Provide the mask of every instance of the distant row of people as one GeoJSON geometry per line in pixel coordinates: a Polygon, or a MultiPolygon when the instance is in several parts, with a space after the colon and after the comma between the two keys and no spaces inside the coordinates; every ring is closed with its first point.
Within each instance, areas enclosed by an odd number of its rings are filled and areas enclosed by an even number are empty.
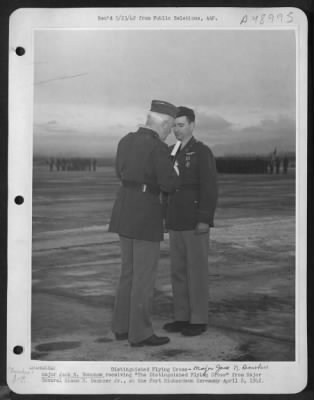
{"type": "Polygon", "coordinates": [[[280,172],[281,166],[282,163],[282,172],[283,174],[287,174],[288,170],[289,161],[288,157],[284,157],[282,160],[277,156],[273,156],[275,157],[271,157],[271,159],[269,163],[269,173],[272,174],[275,172],[277,174],[281,173],[280,172]]]}
{"type": "Polygon", "coordinates": [[[95,159],[83,158],[50,158],[47,162],[49,166],[49,170],[52,171],[54,170],[59,171],[82,171],[87,170],[92,171],[96,171],[97,164],[97,160],[95,159]]]}
{"type": "Polygon", "coordinates": [[[288,169],[289,161],[288,157],[284,157],[282,160],[278,157],[269,159],[265,158],[258,158],[224,157],[220,157],[216,159],[216,163],[217,169],[219,173],[228,173],[251,174],[272,174],[274,173],[279,174],[282,166],[282,173],[287,175],[288,169]]]}
{"type": "MultiPolygon", "coordinates": [[[[221,157],[216,158],[216,165],[218,173],[228,173],[251,174],[278,174],[281,172],[286,175],[288,171],[289,160],[286,156],[281,159],[277,156],[272,155],[270,159],[262,158],[221,157]]],[[[47,162],[50,171],[82,171],[86,170],[91,171],[96,171],[97,165],[97,160],[88,158],[50,158],[47,162]]]]}

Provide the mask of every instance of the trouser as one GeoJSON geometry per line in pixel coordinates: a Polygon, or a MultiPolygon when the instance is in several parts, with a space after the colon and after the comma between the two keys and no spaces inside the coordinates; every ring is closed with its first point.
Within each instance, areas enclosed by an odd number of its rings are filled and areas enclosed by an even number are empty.
{"type": "Polygon", "coordinates": [[[171,274],[173,293],[174,315],[175,320],[180,321],[188,321],[195,324],[207,324],[208,320],[208,262],[209,240],[209,233],[197,235],[192,231],[170,231],[170,246],[171,268],[171,274]]]}
{"type": "Polygon", "coordinates": [[[160,242],[145,241],[128,238],[120,236],[121,254],[122,265],[120,279],[117,290],[113,316],[112,329],[114,333],[128,333],[128,339],[130,343],[136,343],[146,339],[152,335],[153,331],[151,319],[153,295],[157,269],[160,252],[160,242]]]}

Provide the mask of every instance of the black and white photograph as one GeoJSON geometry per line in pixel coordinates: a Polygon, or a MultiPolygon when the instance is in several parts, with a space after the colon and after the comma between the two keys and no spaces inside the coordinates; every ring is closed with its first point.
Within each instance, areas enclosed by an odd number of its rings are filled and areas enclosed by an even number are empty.
{"type": "MultiPolygon", "coordinates": [[[[31,99],[31,115],[26,119],[31,131],[25,164],[29,197],[16,208],[27,210],[29,276],[22,290],[28,309],[26,354],[32,364],[48,366],[70,361],[76,364],[114,362],[104,376],[120,385],[130,380],[122,365],[146,365],[141,362],[155,362],[142,381],[148,384],[183,383],[264,385],[261,373],[274,363],[300,363],[302,337],[306,344],[306,334],[300,331],[300,300],[305,283],[304,245],[299,243],[306,230],[300,210],[304,203],[299,194],[307,194],[302,177],[307,170],[301,160],[306,157],[306,110],[299,111],[306,95],[300,80],[300,37],[293,25],[300,16],[297,9],[280,9],[263,13],[237,10],[238,27],[224,26],[221,21],[224,11],[169,9],[126,11],[100,9],[94,12],[94,28],[80,15],[84,26],[66,25],[64,14],[59,17],[60,26],[54,27],[56,15],[32,32],[32,89],[24,100],[31,99]],[[256,366],[242,376],[237,366],[256,366]]],[[[41,383],[60,382],[64,377],[43,374],[41,383]]],[[[10,148],[15,160],[23,153],[10,148]]],[[[68,374],[69,383],[75,384],[75,376],[68,374]]],[[[19,247],[12,251],[18,258],[19,247]]]]}

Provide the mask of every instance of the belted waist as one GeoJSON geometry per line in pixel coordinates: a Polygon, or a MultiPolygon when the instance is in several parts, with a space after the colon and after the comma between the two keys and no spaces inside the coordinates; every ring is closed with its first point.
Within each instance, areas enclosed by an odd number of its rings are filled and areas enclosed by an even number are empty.
{"type": "Polygon", "coordinates": [[[150,184],[143,184],[133,181],[129,181],[123,180],[122,183],[123,187],[129,188],[145,193],[149,193],[153,194],[158,195],[160,194],[160,190],[157,186],[150,184]]]}
{"type": "Polygon", "coordinates": [[[187,183],[185,184],[181,184],[177,190],[177,191],[186,190],[198,190],[200,186],[198,183],[187,183]]]}

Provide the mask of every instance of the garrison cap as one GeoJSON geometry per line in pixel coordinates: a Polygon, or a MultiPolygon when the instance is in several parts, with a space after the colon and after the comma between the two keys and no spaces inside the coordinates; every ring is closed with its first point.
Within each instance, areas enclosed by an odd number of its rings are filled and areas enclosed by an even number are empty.
{"type": "Polygon", "coordinates": [[[158,100],[153,100],[151,104],[151,108],[150,111],[163,114],[166,114],[174,118],[176,117],[178,111],[177,107],[170,103],[164,101],[158,100]]]}
{"type": "Polygon", "coordinates": [[[194,122],[195,120],[195,114],[193,110],[187,107],[183,106],[179,106],[178,108],[177,106],[178,111],[176,116],[177,118],[180,117],[185,116],[190,120],[188,121],[194,122]]]}

